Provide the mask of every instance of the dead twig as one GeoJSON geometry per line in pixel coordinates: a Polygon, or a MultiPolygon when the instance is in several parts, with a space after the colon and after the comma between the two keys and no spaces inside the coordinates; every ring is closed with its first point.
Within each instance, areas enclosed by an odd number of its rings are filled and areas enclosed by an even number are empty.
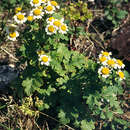
{"type": "Polygon", "coordinates": [[[19,60],[15,57],[2,47],[0,47],[0,49],[6,53],[15,60],[17,61],[19,60]]]}
{"type": "Polygon", "coordinates": [[[41,114],[57,122],[63,125],[72,130],[76,130],[75,129],[71,127],[60,122],[56,119],[42,112],[38,112],[41,114]]]}
{"type": "Polygon", "coordinates": [[[47,121],[45,122],[47,130],[49,130],[49,127],[47,121]]]}
{"type": "Polygon", "coordinates": [[[34,119],[34,124],[36,125],[39,130],[42,130],[36,122],[34,119]]]}
{"type": "Polygon", "coordinates": [[[91,56],[92,51],[94,47],[94,44],[90,38],[86,35],[87,39],[88,39],[88,41],[92,44],[88,46],[88,48],[86,50],[88,50],[90,48],[91,50],[88,57],[90,57],[91,56]],[[91,48],[90,47],[91,47],[91,48]]]}
{"type": "MultiPolygon", "coordinates": [[[[99,38],[100,38],[103,43],[104,41],[103,36],[99,33],[97,29],[91,24],[90,25],[96,32],[99,36],[99,38]]],[[[101,47],[105,50],[105,47],[101,44],[98,42],[98,45],[99,43],[101,47]]]]}

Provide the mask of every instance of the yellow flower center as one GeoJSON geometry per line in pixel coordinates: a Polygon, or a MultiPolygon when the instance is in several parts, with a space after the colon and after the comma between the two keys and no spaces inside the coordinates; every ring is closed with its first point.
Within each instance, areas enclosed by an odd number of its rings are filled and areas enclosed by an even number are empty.
{"type": "Polygon", "coordinates": [[[102,68],[101,72],[103,73],[101,74],[108,75],[110,71],[109,68],[104,67],[105,68],[102,68]]]}
{"type": "Polygon", "coordinates": [[[43,56],[42,59],[43,62],[48,62],[48,57],[47,56],[43,56]]]}
{"type": "Polygon", "coordinates": [[[105,56],[109,56],[109,52],[103,52],[102,55],[105,56]]]}
{"type": "Polygon", "coordinates": [[[66,31],[67,29],[68,28],[64,25],[61,25],[61,29],[62,31],[66,31]]]}
{"type": "Polygon", "coordinates": [[[8,35],[12,38],[15,38],[16,36],[16,32],[13,32],[8,35]]]}
{"type": "Polygon", "coordinates": [[[43,7],[41,6],[37,7],[40,9],[43,9],[43,7]]]}
{"type": "Polygon", "coordinates": [[[17,14],[17,18],[20,20],[23,20],[24,19],[24,15],[23,14],[19,14],[18,16],[17,14]]]}
{"type": "Polygon", "coordinates": [[[33,16],[28,16],[27,19],[28,21],[32,21],[33,20],[33,16]]]}
{"type": "Polygon", "coordinates": [[[107,60],[107,58],[103,56],[98,59],[100,60],[98,61],[103,62],[107,60]]]}
{"type": "Polygon", "coordinates": [[[20,12],[22,9],[21,7],[17,7],[15,10],[16,13],[20,12]]]}
{"type": "Polygon", "coordinates": [[[54,26],[50,25],[48,28],[49,33],[50,32],[54,32],[55,29],[54,26]]]}
{"type": "Polygon", "coordinates": [[[33,12],[33,14],[37,16],[41,14],[41,10],[39,9],[35,9],[33,12]]]}
{"type": "Polygon", "coordinates": [[[53,24],[58,27],[60,27],[61,23],[58,19],[57,21],[54,21],[53,24]]]}
{"type": "Polygon", "coordinates": [[[121,71],[119,71],[118,74],[122,80],[124,77],[124,73],[121,71]]]}
{"type": "Polygon", "coordinates": [[[51,1],[51,5],[56,6],[58,5],[56,1],[51,1]]]}
{"type": "Polygon", "coordinates": [[[120,60],[116,60],[118,65],[122,66],[123,64],[124,63],[120,60]]]}
{"type": "Polygon", "coordinates": [[[113,66],[115,63],[115,61],[111,59],[107,61],[107,63],[108,65],[113,66]]]}
{"type": "Polygon", "coordinates": [[[53,9],[53,7],[51,6],[47,6],[46,9],[48,11],[52,11],[53,9]]]}
{"type": "Polygon", "coordinates": [[[52,22],[53,19],[54,21],[54,17],[50,17],[49,19],[48,17],[48,21],[52,22]]]}
{"type": "Polygon", "coordinates": [[[34,4],[38,4],[39,2],[39,0],[33,0],[32,3],[34,4]]]}

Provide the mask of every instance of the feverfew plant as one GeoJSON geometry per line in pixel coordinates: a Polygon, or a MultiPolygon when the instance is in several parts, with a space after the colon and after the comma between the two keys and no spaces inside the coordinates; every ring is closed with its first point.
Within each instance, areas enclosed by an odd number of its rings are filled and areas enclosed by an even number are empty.
{"type": "Polygon", "coordinates": [[[109,77],[111,72],[112,73],[115,75],[116,74],[118,74],[118,75],[120,79],[121,80],[125,79],[125,77],[122,68],[123,70],[125,66],[121,60],[109,57],[113,54],[110,52],[101,51],[101,55],[100,53],[99,56],[98,63],[102,65],[101,66],[98,71],[99,75],[105,78],[109,77]]]}
{"type": "Polygon", "coordinates": [[[22,44],[18,54],[20,58],[19,64],[24,64],[25,68],[23,72],[20,73],[19,80],[17,80],[16,85],[11,86],[16,90],[18,97],[23,98],[23,94],[27,96],[24,103],[18,107],[25,115],[34,116],[38,114],[38,116],[41,112],[45,112],[51,116],[57,118],[61,124],[65,125],[66,124],[76,129],[87,130],[92,130],[96,128],[95,124],[101,122],[97,122],[97,118],[107,123],[111,122],[112,126],[114,118],[114,113],[122,114],[123,112],[120,106],[120,103],[117,99],[117,95],[123,94],[123,90],[121,84],[122,80],[128,78],[123,70],[125,66],[121,60],[117,59],[111,58],[112,53],[102,51],[99,55],[98,61],[88,60],[85,56],[81,54],[76,51],[73,51],[68,48],[67,44],[70,39],[69,28],[66,22],[63,17],[59,15],[58,10],[60,7],[56,1],[44,0],[30,0],[30,6],[29,10],[24,11],[24,10],[17,9],[17,13],[15,15],[14,23],[7,27],[7,36],[9,40],[15,41],[16,37],[22,44]],[[50,114],[50,109],[56,111],[51,113],[50,114]]]}
{"type": "MultiPolygon", "coordinates": [[[[15,14],[16,13],[13,18],[14,18],[14,22],[13,25],[18,26],[21,24],[26,24],[27,21],[31,22],[36,19],[42,19],[42,18],[47,16],[47,17],[51,15],[55,13],[56,9],[59,9],[60,8],[57,2],[56,1],[40,0],[30,0],[30,5],[32,6],[32,10],[26,13],[22,13],[22,9],[21,7],[17,7],[15,10],[15,14]],[[17,24],[19,25],[14,25],[17,24]]],[[[46,26],[45,30],[48,35],[51,35],[57,33],[57,31],[62,34],[66,34],[68,30],[67,24],[63,23],[64,22],[64,18],[59,19],[61,20],[55,18],[52,16],[48,18],[47,19],[47,21],[46,19],[48,25],[46,26]],[[53,20],[50,19],[53,18],[53,20]]],[[[12,35],[7,37],[9,38],[7,39],[15,41],[17,36],[19,36],[18,33],[19,32],[14,32],[18,35],[15,36],[15,35],[11,38],[12,35]]],[[[9,31],[6,32],[9,33],[9,31]]]]}

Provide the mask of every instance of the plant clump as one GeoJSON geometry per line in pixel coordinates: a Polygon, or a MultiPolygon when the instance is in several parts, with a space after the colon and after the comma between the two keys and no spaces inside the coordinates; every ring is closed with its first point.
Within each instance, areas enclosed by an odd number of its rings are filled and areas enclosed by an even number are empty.
{"type": "MultiPolygon", "coordinates": [[[[41,119],[49,120],[51,122],[58,122],[49,127],[52,129],[60,129],[61,125],[65,128],[87,130],[93,130],[102,126],[103,129],[107,129],[107,127],[111,127],[113,129],[117,129],[120,125],[122,129],[128,128],[128,124],[125,122],[121,123],[119,116],[123,114],[122,101],[117,98],[123,95],[124,89],[122,83],[129,78],[129,74],[125,69],[125,65],[121,59],[112,57],[112,52],[104,51],[105,47],[99,46],[103,49],[98,55],[96,60],[82,53],[68,47],[71,37],[75,35],[82,34],[82,36],[86,36],[87,41],[91,43],[87,49],[94,48],[94,43],[91,37],[91,33],[82,32],[82,28],[77,28],[77,34],[73,29],[73,25],[70,25],[71,21],[76,21],[80,20],[83,22],[93,17],[91,12],[87,7],[87,3],[80,1],[76,3],[71,3],[68,7],[64,7],[59,14],[60,6],[56,1],[48,0],[29,0],[29,8],[26,10],[20,6],[15,9],[13,19],[11,19],[12,23],[7,25],[6,32],[7,41],[18,41],[21,45],[16,56],[19,56],[18,65],[25,64],[25,68],[20,72],[19,76],[11,85],[12,92],[17,98],[19,102],[17,105],[13,105],[22,113],[20,114],[30,117],[38,128],[41,128],[37,125],[41,119]],[[61,16],[61,12],[68,15],[65,17],[61,16]]],[[[91,49],[89,54],[93,53],[91,49]]],[[[15,102],[11,103],[15,104],[15,102]]],[[[20,128],[19,123],[18,126],[20,128]]]]}

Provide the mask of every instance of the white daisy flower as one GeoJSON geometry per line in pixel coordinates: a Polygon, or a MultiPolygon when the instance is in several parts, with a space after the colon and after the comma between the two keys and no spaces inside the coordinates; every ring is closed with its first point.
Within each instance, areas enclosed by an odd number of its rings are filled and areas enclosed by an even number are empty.
{"type": "Polygon", "coordinates": [[[32,15],[34,19],[41,19],[44,14],[44,12],[42,12],[42,9],[36,8],[32,10],[30,14],[32,15]]]}
{"type": "Polygon", "coordinates": [[[42,0],[31,0],[30,2],[31,6],[35,7],[40,6],[42,2],[40,1],[42,0]]]}
{"type": "Polygon", "coordinates": [[[66,34],[68,30],[68,29],[67,25],[62,23],[60,26],[59,31],[59,33],[64,34],[66,34]]]}
{"type": "Polygon", "coordinates": [[[112,53],[111,52],[101,51],[101,54],[99,56],[111,57],[109,56],[112,55],[112,53]]]}
{"type": "Polygon", "coordinates": [[[47,18],[46,22],[49,24],[54,22],[55,18],[54,17],[50,17],[48,18],[47,18]]]}
{"type": "Polygon", "coordinates": [[[47,5],[45,8],[45,12],[48,14],[53,14],[55,10],[55,7],[51,5],[47,5]]]}
{"type": "Polygon", "coordinates": [[[22,13],[21,12],[17,13],[14,17],[14,21],[15,19],[16,23],[21,24],[25,23],[27,19],[25,16],[25,13],[22,13]]]}
{"type": "Polygon", "coordinates": [[[108,67],[102,67],[104,66],[100,67],[98,71],[99,75],[102,75],[102,77],[107,78],[109,75],[111,71],[110,70],[108,67]]]}
{"type": "Polygon", "coordinates": [[[115,69],[117,68],[116,62],[116,59],[112,58],[109,58],[107,61],[107,65],[112,68],[116,68],[115,69]]]}
{"type": "Polygon", "coordinates": [[[12,32],[11,31],[7,37],[9,40],[16,41],[16,39],[19,35],[20,34],[16,31],[12,32]]]}
{"type": "Polygon", "coordinates": [[[42,66],[44,64],[48,66],[50,61],[50,60],[49,56],[45,55],[40,55],[39,60],[41,63],[42,66]]]}
{"type": "Polygon", "coordinates": [[[59,19],[55,19],[53,22],[53,24],[58,30],[63,23],[64,21],[64,19],[58,20],[59,19]]]}
{"type": "Polygon", "coordinates": [[[99,54],[98,62],[96,63],[100,63],[104,65],[107,65],[107,62],[108,58],[104,56],[100,55],[99,54]]]}
{"type": "Polygon", "coordinates": [[[50,24],[46,26],[45,30],[49,36],[50,35],[55,34],[57,30],[56,29],[54,25],[50,24]]]}
{"type": "Polygon", "coordinates": [[[123,69],[125,66],[121,60],[117,59],[116,60],[116,68],[122,69],[121,68],[123,69]]]}
{"type": "Polygon", "coordinates": [[[116,73],[119,75],[120,79],[118,80],[122,80],[126,78],[125,77],[124,73],[120,70],[116,73]]]}
{"type": "Polygon", "coordinates": [[[58,9],[60,8],[60,7],[56,1],[49,1],[48,4],[53,6],[58,9]]]}

